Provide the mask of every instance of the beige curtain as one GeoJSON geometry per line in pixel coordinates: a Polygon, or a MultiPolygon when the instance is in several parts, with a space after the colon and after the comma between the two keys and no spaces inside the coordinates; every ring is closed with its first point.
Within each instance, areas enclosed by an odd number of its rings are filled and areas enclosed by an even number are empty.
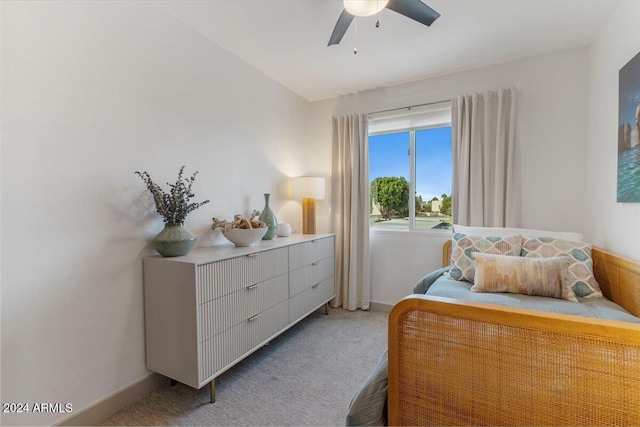
{"type": "Polygon", "coordinates": [[[462,95],[452,100],[453,200],[452,198],[453,220],[455,224],[477,226],[519,227],[519,200],[516,190],[514,163],[515,135],[515,89],[501,89],[497,91],[462,95]]]}
{"type": "Polygon", "coordinates": [[[331,228],[336,234],[336,252],[335,277],[337,286],[336,297],[330,304],[334,307],[342,307],[352,311],[359,308],[369,310],[370,298],[369,226],[368,140],[368,118],[363,113],[332,118],[333,140],[332,153],[331,202],[331,228]]]}

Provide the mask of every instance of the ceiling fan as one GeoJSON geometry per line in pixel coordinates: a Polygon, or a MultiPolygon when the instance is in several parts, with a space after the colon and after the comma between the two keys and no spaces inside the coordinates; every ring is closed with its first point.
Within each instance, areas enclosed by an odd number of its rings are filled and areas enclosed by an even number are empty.
{"type": "MultiPolygon", "coordinates": [[[[343,0],[344,9],[337,22],[329,41],[328,46],[340,43],[340,42],[350,25],[355,16],[370,16],[376,14],[385,8],[392,10],[427,26],[430,26],[441,15],[420,0],[343,0]]],[[[379,26],[379,22],[376,22],[376,26],[379,26]]]]}

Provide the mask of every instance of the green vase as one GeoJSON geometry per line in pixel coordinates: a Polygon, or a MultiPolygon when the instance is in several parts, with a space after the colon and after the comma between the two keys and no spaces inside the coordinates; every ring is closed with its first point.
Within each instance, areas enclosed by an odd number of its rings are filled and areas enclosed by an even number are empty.
{"type": "Polygon", "coordinates": [[[158,253],[164,257],[173,257],[187,255],[196,243],[197,237],[180,224],[175,225],[169,224],[165,224],[164,229],[151,240],[151,244],[158,253]]]}
{"type": "Polygon", "coordinates": [[[271,240],[276,237],[277,229],[277,221],[275,216],[271,210],[269,206],[269,202],[270,194],[266,193],[268,194],[264,194],[265,200],[265,206],[262,211],[259,217],[259,220],[265,222],[267,226],[268,230],[262,239],[263,240],[271,240]]]}

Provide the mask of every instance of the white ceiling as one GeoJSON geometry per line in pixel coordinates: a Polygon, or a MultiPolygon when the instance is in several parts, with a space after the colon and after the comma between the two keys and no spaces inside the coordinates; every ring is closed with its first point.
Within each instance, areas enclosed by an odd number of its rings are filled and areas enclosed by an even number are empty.
{"type": "Polygon", "coordinates": [[[422,0],[442,15],[430,28],[389,10],[380,12],[380,28],[375,28],[375,17],[356,18],[339,45],[327,47],[328,40],[342,9],[342,0],[180,0],[157,3],[181,20],[267,75],[308,100],[313,101],[506,61],[524,57],[586,45],[621,1],[590,0],[422,0]],[[357,46],[358,54],[354,56],[352,49],[357,46]]]}

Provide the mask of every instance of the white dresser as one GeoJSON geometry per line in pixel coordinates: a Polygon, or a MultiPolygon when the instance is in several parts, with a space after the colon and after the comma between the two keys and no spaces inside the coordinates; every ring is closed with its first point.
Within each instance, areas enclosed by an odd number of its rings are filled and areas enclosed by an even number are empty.
{"type": "Polygon", "coordinates": [[[334,257],[335,239],[333,235],[293,235],[289,237],[260,242],[252,247],[238,248],[227,246],[195,249],[187,256],[171,258],[149,257],[144,258],[145,320],[146,335],[146,362],[147,368],[195,388],[211,384],[211,401],[215,402],[215,378],[334,297],[334,257]]]}

